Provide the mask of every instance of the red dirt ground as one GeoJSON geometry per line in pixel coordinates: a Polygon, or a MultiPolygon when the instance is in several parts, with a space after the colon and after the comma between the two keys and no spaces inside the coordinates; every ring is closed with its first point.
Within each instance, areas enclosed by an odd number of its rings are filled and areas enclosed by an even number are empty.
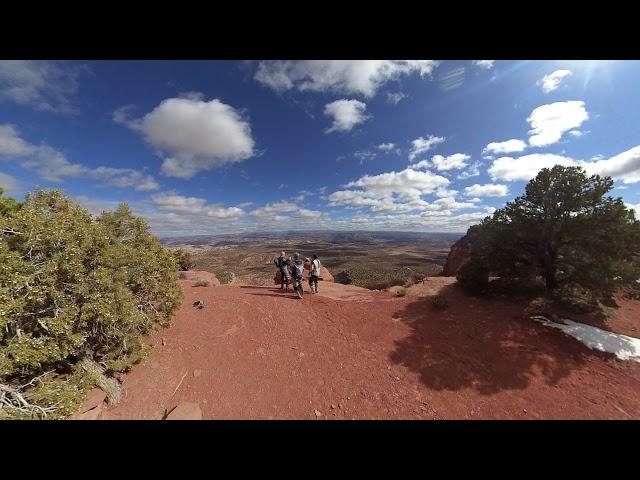
{"type": "MultiPolygon", "coordinates": [[[[405,297],[320,281],[320,295],[306,293],[302,301],[276,287],[237,286],[193,287],[193,282],[181,281],[186,297],[171,326],[148,340],[155,345],[151,356],[125,376],[123,401],[117,407],[103,411],[102,419],[161,419],[166,411],[181,402],[198,402],[206,419],[621,419],[640,418],[640,366],[591,351],[572,338],[520,317],[525,305],[511,302],[470,298],[462,294],[452,279],[435,278],[431,283],[409,288],[405,297]],[[439,292],[446,297],[450,307],[442,312],[434,309],[426,296],[439,292]],[[200,310],[192,306],[196,300],[203,300],[206,306],[200,310]]],[[[640,311],[640,301],[623,305],[625,322],[633,323],[631,310],[640,311]]]]}

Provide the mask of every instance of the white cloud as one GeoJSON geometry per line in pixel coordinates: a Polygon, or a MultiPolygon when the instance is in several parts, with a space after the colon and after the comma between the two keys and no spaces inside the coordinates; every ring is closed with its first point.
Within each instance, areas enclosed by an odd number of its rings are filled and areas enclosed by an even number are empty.
{"type": "Polygon", "coordinates": [[[466,179],[480,175],[480,169],[479,171],[480,164],[479,162],[475,162],[468,168],[456,177],[459,179],[466,179]]]}
{"type": "Polygon", "coordinates": [[[489,69],[493,68],[495,61],[496,60],[474,60],[473,59],[472,64],[479,67],[483,69],[489,70],[489,69]]]}
{"type": "Polygon", "coordinates": [[[483,155],[501,154],[506,153],[517,152],[521,152],[526,149],[527,145],[524,141],[517,139],[511,139],[506,141],[500,142],[492,142],[487,145],[483,150],[483,155]]]}
{"type": "Polygon", "coordinates": [[[448,156],[436,155],[432,157],[432,162],[435,167],[438,171],[445,171],[455,169],[461,169],[467,167],[467,162],[471,157],[468,155],[459,153],[448,156]]]}
{"type": "Polygon", "coordinates": [[[583,101],[567,101],[543,105],[534,109],[527,119],[532,128],[529,132],[529,144],[534,147],[546,146],[558,142],[563,134],[568,131],[579,127],[589,116],[583,101]]]}
{"type": "Polygon", "coordinates": [[[487,171],[493,180],[497,179],[509,181],[527,181],[535,177],[540,170],[544,168],[551,168],[555,165],[574,166],[578,164],[572,159],[558,155],[545,153],[545,154],[534,153],[517,158],[507,157],[502,157],[495,160],[487,171]]]}
{"type": "Polygon", "coordinates": [[[428,160],[423,160],[421,161],[410,165],[410,168],[415,169],[413,170],[427,169],[431,167],[432,165],[430,161],[428,160]]]}
{"type": "Polygon", "coordinates": [[[482,185],[478,184],[473,185],[465,188],[465,192],[466,196],[471,197],[503,197],[509,195],[508,186],[501,184],[486,184],[482,185]]]}
{"type": "Polygon", "coordinates": [[[492,178],[510,181],[522,180],[527,181],[534,177],[543,168],[550,168],[555,165],[574,166],[582,166],[588,174],[598,174],[604,176],[609,176],[626,184],[640,182],[640,144],[608,159],[602,159],[595,161],[589,161],[575,160],[569,157],[552,154],[530,154],[518,158],[504,157],[495,160],[488,171],[492,178]]]}
{"type": "Polygon", "coordinates": [[[377,144],[376,148],[383,151],[388,152],[392,151],[395,147],[395,144],[393,143],[382,143],[378,145],[377,144]]]}
{"type": "Polygon", "coordinates": [[[401,198],[408,200],[416,199],[423,195],[435,192],[437,188],[445,186],[449,184],[449,180],[441,176],[428,172],[420,172],[410,168],[397,172],[393,172],[385,173],[373,176],[366,175],[355,181],[351,182],[346,185],[347,188],[359,187],[370,193],[380,196],[388,196],[396,194],[401,198]]]}
{"type": "Polygon", "coordinates": [[[43,144],[38,146],[31,144],[20,138],[19,133],[15,127],[8,124],[0,125],[0,157],[4,156],[18,158],[22,167],[36,172],[39,176],[48,181],[56,183],[61,182],[67,177],[78,178],[82,177],[98,181],[104,185],[122,188],[133,188],[139,191],[157,190],[159,186],[153,177],[137,170],[126,168],[116,168],[100,166],[94,169],[81,164],[69,162],[63,153],[49,146],[43,144]]]}
{"type": "Polygon", "coordinates": [[[163,210],[176,214],[195,215],[203,217],[207,217],[219,220],[234,219],[243,216],[245,212],[241,208],[235,207],[226,208],[218,204],[207,204],[206,199],[193,197],[187,197],[170,192],[157,194],[152,196],[153,203],[163,210]]]}
{"type": "Polygon", "coordinates": [[[366,108],[366,104],[357,100],[340,99],[325,105],[324,114],[333,117],[333,122],[331,127],[325,133],[340,132],[346,132],[351,130],[354,126],[363,122],[369,118],[365,113],[366,108]]]}
{"type": "Polygon", "coordinates": [[[409,152],[409,161],[413,161],[416,157],[430,150],[435,146],[444,142],[446,138],[429,135],[425,137],[420,137],[412,141],[412,146],[409,152]]]}
{"type": "Polygon", "coordinates": [[[545,75],[542,79],[537,82],[536,84],[541,87],[544,93],[549,93],[557,89],[564,78],[572,75],[572,72],[570,70],[562,69],[561,70],[557,70],[550,74],[545,75]]]}
{"type": "Polygon", "coordinates": [[[66,65],[58,62],[23,60],[0,60],[0,100],[7,100],[42,111],[61,113],[72,113],[76,111],[73,101],[79,85],[78,79],[81,73],[86,70],[86,66],[66,65]]]}
{"type": "Polygon", "coordinates": [[[393,105],[397,105],[402,99],[407,98],[407,97],[408,96],[401,92],[393,93],[389,92],[388,94],[387,92],[387,101],[388,103],[393,105]]]}
{"type": "Polygon", "coordinates": [[[605,160],[600,160],[593,162],[582,162],[588,173],[610,176],[616,180],[620,180],[627,184],[640,182],[640,145],[639,145],[605,160]]]}
{"type": "Polygon", "coordinates": [[[4,191],[4,196],[11,195],[15,194],[19,189],[19,184],[18,180],[10,175],[0,172],[0,186],[4,191]]]}
{"type": "Polygon", "coordinates": [[[261,61],[254,76],[255,80],[279,92],[295,89],[299,91],[332,92],[347,94],[360,94],[366,97],[373,97],[380,86],[391,80],[397,79],[404,75],[417,73],[424,78],[429,78],[439,62],[428,60],[315,60],[279,61],[261,61]]]}
{"type": "Polygon", "coordinates": [[[124,120],[120,110],[117,120],[114,112],[114,119],[126,124],[131,128],[142,133],[149,144],[167,154],[162,163],[162,171],[165,175],[180,178],[192,178],[198,171],[209,170],[231,163],[241,162],[253,156],[255,143],[252,137],[249,122],[243,118],[239,111],[217,99],[206,102],[199,96],[192,95],[188,97],[164,99],[156,108],[139,120],[124,120]]]}

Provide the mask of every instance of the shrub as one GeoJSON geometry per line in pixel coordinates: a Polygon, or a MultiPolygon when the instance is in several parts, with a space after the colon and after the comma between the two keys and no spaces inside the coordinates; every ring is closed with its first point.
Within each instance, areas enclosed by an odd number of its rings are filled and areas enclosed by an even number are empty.
{"type": "Polygon", "coordinates": [[[432,298],[431,302],[434,307],[441,310],[446,308],[448,307],[448,303],[445,298],[441,295],[436,295],[432,298]]]}
{"type": "Polygon", "coordinates": [[[461,267],[457,275],[457,281],[461,288],[467,292],[473,294],[480,294],[486,291],[488,284],[489,271],[481,262],[474,260],[470,260],[461,267]]]}
{"type": "Polygon", "coordinates": [[[187,271],[191,269],[195,266],[195,262],[193,261],[191,253],[182,249],[177,249],[172,252],[176,259],[177,264],[179,270],[183,271],[187,271]]]}
{"type": "Polygon", "coordinates": [[[94,219],[88,212],[57,191],[37,191],[28,195],[20,207],[0,215],[0,388],[7,403],[0,409],[0,416],[19,418],[35,414],[57,418],[71,415],[82,401],[84,392],[96,384],[102,387],[113,384],[112,373],[125,370],[141,359],[145,350],[140,337],[150,332],[158,325],[167,325],[180,302],[181,293],[177,281],[175,257],[151,235],[145,222],[132,214],[125,204],[94,219]]]}
{"type": "Polygon", "coordinates": [[[208,287],[210,286],[210,282],[205,280],[199,280],[193,285],[196,287],[208,287]]]}
{"type": "Polygon", "coordinates": [[[557,166],[543,169],[527,185],[524,193],[469,230],[471,241],[471,257],[478,269],[478,261],[498,277],[513,280],[526,290],[535,286],[536,278],[541,278],[548,296],[566,295],[560,292],[566,289],[585,291],[586,304],[598,302],[611,303],[616,288],[626,287],[640,291],[640,285],[636,281],[640,276],[640,223],[621,198],[607,196],[614,186],[611,177],[587,176],[582,168],[557,166]]]}
{"type": "Polygon", "coordinates": [[[184,280],[188,279],[187,278],[187,275],[184,271],[179,273],[179,279],[184,280]]]}

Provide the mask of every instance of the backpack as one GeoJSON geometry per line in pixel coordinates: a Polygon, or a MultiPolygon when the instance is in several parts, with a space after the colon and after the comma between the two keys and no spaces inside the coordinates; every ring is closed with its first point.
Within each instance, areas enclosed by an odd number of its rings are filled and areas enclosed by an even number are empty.
{"type": "Polygon", "coordinates": [[[303,277],[304,269],[304,263],[302,262],[296,263],[294,262],[292,266],[293,270],[293,273],[294,277],[298,279],[303,277]]]}

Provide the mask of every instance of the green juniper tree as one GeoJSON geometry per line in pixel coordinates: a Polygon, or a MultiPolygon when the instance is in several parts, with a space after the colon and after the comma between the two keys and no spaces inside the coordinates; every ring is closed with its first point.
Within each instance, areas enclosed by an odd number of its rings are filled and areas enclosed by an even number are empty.
{"type": "Polygon", "coordinates": [[[176,260],[148,231],[147,225],[124,205],[95,219],[85,210],[58,191],[36,191],[19,204],[0,200],[0,417],[18,417],[47,414],[51,417],[63,417],[75,412],[85,390],[96,384],[104,388],[112,401],[117,401],[117,384],[110,377],[111,373],[124,370],[144,357],[145,349],[140,339],[157,325],[166,325],[180,302],[176,260]]]}
{"type": "Polygon", "coordinates": [[[640,273],[640,224],[621,199],[606,195],[614,187],[611,177],[587,176],[581,167],[554,166],[540,171],[536,177],[527,184],[525,193],[484,219],[481,224],[470,228],[468,233],[471,244],[471,260],[461,269],[459,276],[463,287],[485,286],[488,273],[528,285],[540,278],[549,295],[562,296],[568,291],[578,289],[587,294],[591,301],[610,302],[617,286],[627,285],[637,290],[640,273]]]}

